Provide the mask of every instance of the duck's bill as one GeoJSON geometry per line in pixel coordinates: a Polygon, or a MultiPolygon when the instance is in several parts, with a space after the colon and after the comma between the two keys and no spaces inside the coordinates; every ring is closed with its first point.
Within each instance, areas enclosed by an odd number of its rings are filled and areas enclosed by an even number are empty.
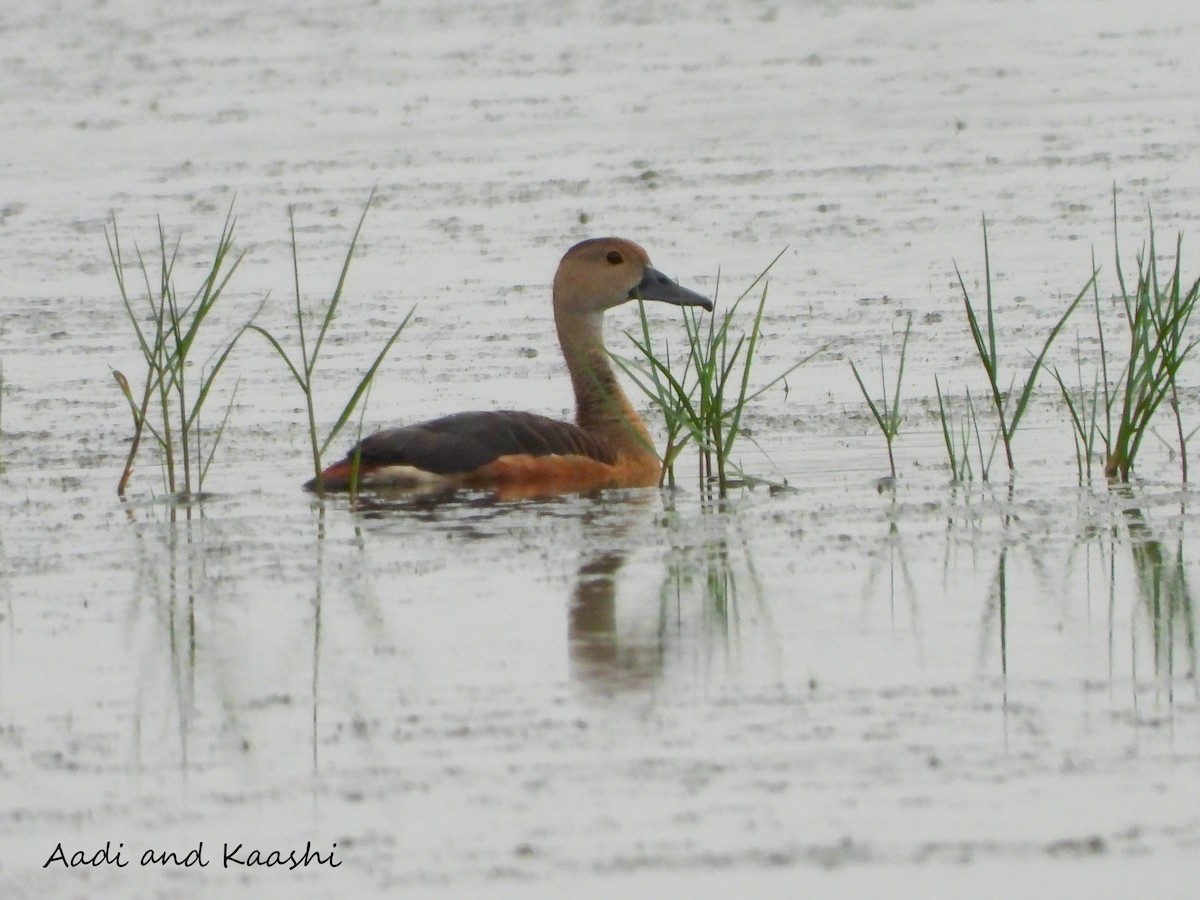
{"type": "Polygon", "coordinates": [[[630,298],[648,301],[657,301],[682,306],[699,306],[710,312],[714,309],[710,299],[681,286],[656,269],[647,266],[643,279],[630,293],[630,298]]]}

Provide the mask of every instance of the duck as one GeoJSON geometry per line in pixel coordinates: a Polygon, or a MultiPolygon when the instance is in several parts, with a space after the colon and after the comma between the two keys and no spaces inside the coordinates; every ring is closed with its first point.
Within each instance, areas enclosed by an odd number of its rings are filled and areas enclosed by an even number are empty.
{"type": "Polygon", "coordinates": [[[652,301],[713,311],[712,300],[681,285],[652,266],[647,251],[631,240],[615,237],[587,239],[570,247],[560,261],[552,285],[553,322],[574,393],[576,418],[573,423],[530,412],[510,410],[461,412],[422,422],[383,430],[362,439],[346,455],[304,486],[318,492],[350,489],[357,459],[358,487],[375,488],[383,486],[426,491],[464,489],[490,490],[509,497],[596,491],[608,488],[644,488],[658,485],[663,467],[646,424],[621,388],[604,344],[604,312],[632,300],[652,301]]]}

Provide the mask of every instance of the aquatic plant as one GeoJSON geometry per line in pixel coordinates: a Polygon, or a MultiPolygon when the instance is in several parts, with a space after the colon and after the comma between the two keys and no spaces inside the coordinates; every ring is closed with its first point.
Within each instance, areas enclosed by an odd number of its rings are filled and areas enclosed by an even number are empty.
{"type": "Polygon", "coordinates": [[[655,349],[644,304],[639,304],[640,336],[625,332],[641,357],[637,362],[612,354],[614,360],[661,411],[666,421],[668,440],[664,457],[663,479],[673,486],[675,482],[674,464],[683,448],[691,441],[698,447],[698,479],[703,490],[716,485],[719,496],[726,497],[730,486],[764,480],[747,474],[732,464],[731,455],[736,442],[744,433],[741,420],[748,405],[824,349],[820,348],[796,362],[758,388],[751,390],[751,378],[768,292],[766,276],[787,249],[781,251],[722,314],[709,317],[706,327],[696,309],[685,310],[684,319],[688,348],[680,370],[678,360],[672,360],[668,343],[661,353],[655,349]],[[761,294],[749,333],[734,334],[734,324],[740,304],[761,283],[761,294]]]}
{"type": "MultiPolygon", "coordinates": [[[[1076,455],[1077,477],[1081,485],[1085,477],[1090,484],[1096,437],[1102,436],[1106,447],[1111,445],[1112,398],[1108,371],[1108,357],[1098,285],[1094,280],[1092,286],[1094,315],[1099,349],[1099,370],[1093,374],[1091,389],[1085,389],[1082,368],[1082,350],[1077,340],[1076,354],[1077,364],[1077,386],[1074,392],[1068,389],[1064,379],[1057,368],[1052,371],[1072,423],[1076,455]],[[1102,429],[1100,415],[1102,409],[1104,413],[1102,429]]],[[[1094,272],[1098,270],[1093,253],[1092,266],[1094,272]]]]}
{"type": "Polygon", "coordinates": [[[1159,406],[1169,397],[1174,416],[1181,457],[1182,481],[1188,482],[1187,443],[1189,435],[1184,434],[1178,399],[1178,372],[1198,341],[1186,339],[1185,332],[1200,295],[1200,278],[1184,291],[1181,278],[1182,234],[1178,236],[1173,270],[1165,284],[1160,282],[1152,219],[1147,248],[1137,255],[1137,283],[1132,296],[1128,291],[1117,248],[1117,274],[1129,336],[1128,357],[1121,377],[1120,412],[1115,437],[1106,432],[1103,436],[1107,452],[1105,471],[1107,477],[1127,481],[1143,438],[1159,406]]]}
{"type": "Polygon", "coordinates": [[[975,480],[976,471],[971,462],[972,441],[977,456],[979,477],[984,483],[990,480],[990,470],[999,441],[999,434],[993,432],[989,448],[984,450],[983,431],[979,424],[977,407],[969,389],[965,389],[965,410],[955,422],[949,409],[947,398],[942,391],[936,373],[934,377],[940,423],[949,466],[952,474],[952,482],[959,483],[975,480]]]}
{"type": "Polygon", "coordinates": [[[1096,271],[1071,302],[1050,331],[1040,351],[1031,366],[1015,402],[1009,406],[1016,379],[1015,374],[1006,389],[1001,387],[992,287],[990,257],[986,218],[983,227],[986,299],[984,325],[980,324],[979,317],[957,264],[955,270],[962,293],[970,331],[980,361],[986,373],[992,403],[1010,472],[1015,469],[1012,442],[1033,392],[1038,374],[1053,342],[1096,279],[1096,271]]]}
{"type": "Polygon", "coordinates": [[[969,458],[969,434],[965,419],[960,420],[961,430],[952,420],[951,415],[947,408],[946,399],[941,390],[939,379],[935,373],[934,377],[939,417],[952,482],[967,481],[970,473],[969,458]]]}
{"type": "Polygon", "coordinates": [[[152,276],[153,266],[135,245],[136,265],[141,273],[146,295],[145,307],[136,308],[125,278],[125,262],[115,215],[104,233],[125,311],[134,331],[147,370],[140,400],[136,400],[126,375],[114,369],[113,375],[130,408],[134,422],[134,432],[126,463],[118,484],[118,495],[123,497],[145,432],[153,437],[161,453],[166,489],[173,495],[190,497],[195,489],[202,493],[204,479],[220,442],[236,393],[236,387],[205,454],[201,414],[212,387],[247,325],[242,327],[216,350],[203,370],[194,396],[188,381],[189,360],[202,328],[244,256],[244,252],[232,257],[235,221],[231,203],[202,283],[187,302],[181,302],[175,283],[174,273],[182,238],[169,247],[163,222],[158,220],[158,271],[152,276]]]}
{"type": "MultiPolygon", "coordinates": [[[[1075,450],[1078,482],[1082,485],[1085,479],[1090,483],[1096,438],[1099,432],[1099,410],[1105,406],[1101,401],[1101,377],[1099,373],[1094,375],[1091,389],[1084,388],[1082,364],[1077,366],[1077,385],[1074,391],[1070,390],[1057,367],[1051,370],[1071,420],[1075,450]]],[[[1077,358],[1082,356],[1077,347],[1077,358]]],[[[1107,393],[1106,382],[1103,389],[1107,393]]],[[[1100,355],[1103,360],[1103,348],[1100,355]]]]}
{"type": "Polygon", "coordinates": [[[849,361],[854,376],[886,443],[891,478],[896,479],[896,469],[893,448],[894,441],[899,432],[902,419],[900,412],[900,397],[908,343],[911,331],[912,315],[909,313],[902,341],[897,372],[891,400],[889,405],[884,348],[882,342],[879,349],[882,398],[880,405],[875,403],[854,361],[849,361]]]}
{"type": "Polygon", "coordinates": [[[373,190],[358,220],[343,262],[337,283],[320,316],[320,325],[315,339],[310,346],[307,336],[300,281],[294,209],[290,207],[288,211],[291,243],[295,305],[295,320],[298,336],[299,359],[295,361],[275,335],[260,326],[251,324],[249,328],[263,336],[283,361],[305,397],[308,428],[316,491],[319,495],[324,493],[322,456],[349,420],[358,404],[370,386],[379,367],[415,312],[414,306],[390,335],[358,383],[334,424],[323,439],[319,439],[314,397],[314,374],[321,350],[342,298],[347,278],[366,216],[374,197],[373,190]]]}
{"type": "Polygon", "coordinates": [[[946,406],[945,399],[940,387],[940,381],[935,373],[934,377],[939,417],[945,448],[953,482],[963,481],[965,473],[966,439],[962,437],[962,444],[959,443],[959,435],[952,424],[946,406]]]}
{"type": "Polygon", "coordinates": [[[1078,470],[1089,477],[1097,439],[1103,444],[1104,471],[1109,480],[1127,481],[1144,436],[1152,431],[1151,425],[1163,401],[1167,401],[1174,420],[1183,483],[1188,481],[1187,444],[1194,431],[1185,434],[1179,402],[1178,373],[1197,342],[1184,337],[1200,293],[1200,278],[1185,291],[1181,274],[1182,233],[1177,237],[1175,264],[1165,283],[1160,280],[1152,213],[1147,244],[1137,255],[1137,282],[1131,294],[1122,268],[1117,230],[1117,208],[1114,194],[1113,218],[1115,258],[1121,308],[1128,331],[1128,353],[1115,379],[1109,377],[1116,364],[1109,351],[1099,293],[1094,281],[1092,289],[1099,357],[1090,388],[1086,388],[1081,363],[1077,364],[1077,386],[1069,390],[1059,370],[1053,371],[1074,430],[1078,470]]]}

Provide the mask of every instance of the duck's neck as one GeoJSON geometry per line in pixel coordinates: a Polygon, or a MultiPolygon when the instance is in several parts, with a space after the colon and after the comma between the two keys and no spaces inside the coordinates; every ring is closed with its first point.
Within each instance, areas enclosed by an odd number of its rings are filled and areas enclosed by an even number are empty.
{"type": "Polygon", "coordinates": [[[576,425],[604,441],[619,454],[629,457],[657,460],[652,441],[644,422],[632,406],[617,380],[603,342],[603,313],[572,313],[555,316],[562,351],[572,380],[576,403],[576,425]]]}

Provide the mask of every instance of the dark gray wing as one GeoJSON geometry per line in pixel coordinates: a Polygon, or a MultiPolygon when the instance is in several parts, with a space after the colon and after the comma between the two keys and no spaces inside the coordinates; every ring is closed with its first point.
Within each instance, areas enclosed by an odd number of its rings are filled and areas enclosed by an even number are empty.
{"type": "Polygon", "coordinates": [[[393,465],[406,465],[439,475],[451,475],[471,472],[502,456],[521,454],[533,456],[560,455],[581,455],[610,464],[616,461],[615,453],[603,443],[573,424],[530,413],[513,411],[485,411],[454,414],[426,422],[382,431],[365,438],[360,445],[362,466],[371,468],[393,465]]]}

